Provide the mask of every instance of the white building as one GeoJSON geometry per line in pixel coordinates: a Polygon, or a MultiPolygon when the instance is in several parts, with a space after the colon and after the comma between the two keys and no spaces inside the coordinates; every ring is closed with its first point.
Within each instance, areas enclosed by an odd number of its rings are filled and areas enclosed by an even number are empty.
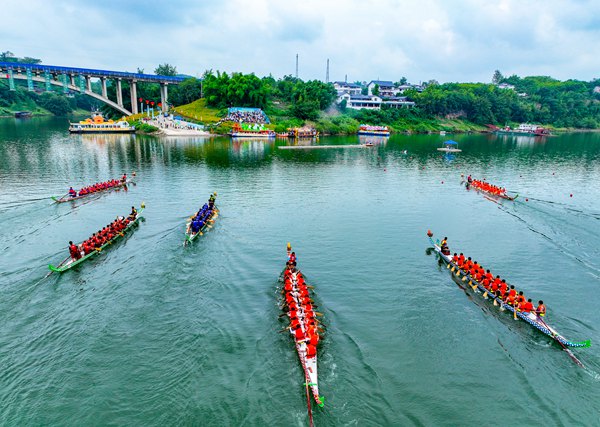
{"type": "Polygon", "coordinates": [[[361,93],[361,86],[357,84],[338,81],[337,81],[333,83],[335,89],[336,89],[338,96],[342,95],[343,93],[347,93],[353,95],[360,95],[361,93]]]}
{"type": "Polygon", "coordinates": [[[374,80],[367,85],[368,89],[368,94],[372,95],[375,88],[377,85],[379,90],[378,95],[384,98],[389,97],[397,96],[402,91],[397,87],[395,86],[393,82],[389,81],[374,80]]]}
{"type": "Polygon", "coordinates": [[[497,87],[500,89],[515,90],[515,87],[516,86],[505,83],[502,83],[497,85],[497,87]]]}
{"type": "Polygon", "coordinates": [[[385,100],[378,96],[372,95],[352,95],[345,93],[338,97],[337,102],[339,104],[345,100],[346,102],[346,108],[356,109],[357,110],[361,109],[380,110],[383,104],[392,108],[412,107],[416,104],[411,101],[407,101],[407,97],[391,97],[385,100]]]}

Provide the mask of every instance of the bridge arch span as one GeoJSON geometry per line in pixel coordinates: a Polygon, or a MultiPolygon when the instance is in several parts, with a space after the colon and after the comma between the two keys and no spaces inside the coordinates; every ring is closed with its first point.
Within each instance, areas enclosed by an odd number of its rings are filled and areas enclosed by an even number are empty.
{"type": "MultiPolygon", "coordinates": [[[[66,84],[68,88],[73,91],[90,96],[110,106],[116,110],[127,116],[132,115],[131,111],[128,110],[122,106],[120,106],[115,102],[106,97],[105,97],[92,91],[85,90],[81,91],[80,87],[69,84],[66,84]]],[[[37,82],[45,83],[46,81],[44,77],[36,76],[32,76],[31,79],[37,82]]],[[[63,83],[59,81],[55,80],[50,80],[50,84],[57,86],[64,87],[63,83]]],[[[19,75],[17,74],[13,76],[16,79],[27,80],[27,75],[19,75]]]]}

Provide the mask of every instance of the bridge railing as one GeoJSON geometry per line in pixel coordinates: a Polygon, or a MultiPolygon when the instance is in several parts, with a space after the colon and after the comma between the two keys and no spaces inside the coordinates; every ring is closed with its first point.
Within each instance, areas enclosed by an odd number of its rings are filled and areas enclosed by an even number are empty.
{"type": "Polygon", "coordinates": [[[118,78],[130,80],[145,81],[150,82],[178,84],[185,80],[185,77],[169,76],[125,72],[105,70],[67,67],[37,64],[10,62],[0,62],[0,69],[5,70],[10,69],[18,71],[28,69],[35,72],[48,72],[54,74],[65,74],[84,75],[93,77],[118,78]]]}

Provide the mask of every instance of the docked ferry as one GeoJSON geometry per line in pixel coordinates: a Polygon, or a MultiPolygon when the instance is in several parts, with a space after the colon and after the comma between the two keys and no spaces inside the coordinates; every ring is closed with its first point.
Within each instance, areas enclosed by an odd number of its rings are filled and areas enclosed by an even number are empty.
{"type": "Polygon", "coordinates": [[[130,125],[127,121],[123,120],[116,121],[110,120],[106,121],[100,112],[96,111],[92,113],[92,117],[77,123],[70,123],[69,132],[74,133],[86,134],[91,133],[131,133],[135,132],[135,127],[130,125]]]}
{"type": "Polygon", "coordinates": [[[549,136],[551,135],[549,130],[543,127],[534,124],[522,123],[516,128],[511,128],[507,126],[503,128],[493,128],[492,131],[499,135],[505,135],[528,136],[549,136]]]}
{"type": "Polygon", "coordinates": [[[366,135],[385,136],[389,136],[390,132],[387,126],[378,126],[360,125],[358,132],[358,135],[366,135]]]}
{"type": "Polygon", "coordinates": [[[230,136],[233,138],[275,138],[276,133],[272,130],[265,128],[263,124],[258,124],[234,123],[230,136]]]}

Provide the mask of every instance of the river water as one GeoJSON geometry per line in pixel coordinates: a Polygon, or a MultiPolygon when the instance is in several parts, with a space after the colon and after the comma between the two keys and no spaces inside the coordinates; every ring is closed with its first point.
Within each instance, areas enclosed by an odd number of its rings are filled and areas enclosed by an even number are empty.
{"type": "MultiPolygon", "coordinates": [[[[435,149],[448,137],[397,135],[370,148],[279,150],[285,142],[232,142],[226,138],[158,138],[150,136],[69,136],[65,119],[0,120],[0,367],[0,425],[239,425],[300,426],[308,424],[302,372],[289,335],[278,333],[286,324],[279,318],[277,280],[285,261],[285,243],[291,241],[301,268],[316,289],[316,300],[328,330],[319,349],[319,380],[326,407],[314,409],[315,425],[599,425],[600,395],[599,305],[600,134],[568,134],[542,140],[484,135],[454,135],[463,151],[450,159],[435,149]],[[592,348],[573,350],[586,367],[581,370],[553,340],[463,291],[428,250],[427,229],[438,238],[448,235],[450,248],[472,256],[536,300],[544,299],[549,311],[547,321],[572,341],[592,339],[592,348]],[[67,257],[67,241],[79,241],[144,201],[144,221],[130,236],[75,270],[46,277],[48,265],[67,257]],[[73,204],[52,204],[48,196],[136,170],[136,186],[73,204]],[[187,248],[183,246],[185,220],[214,191],[221,214],[213,228],[187,248]],[[520,194],[516,202],[496,203],[460,186],[462,173],[485,178],[520,194]]],[[[357,136],[320,139],[321,144],[357,144],[357,136]]]]}

